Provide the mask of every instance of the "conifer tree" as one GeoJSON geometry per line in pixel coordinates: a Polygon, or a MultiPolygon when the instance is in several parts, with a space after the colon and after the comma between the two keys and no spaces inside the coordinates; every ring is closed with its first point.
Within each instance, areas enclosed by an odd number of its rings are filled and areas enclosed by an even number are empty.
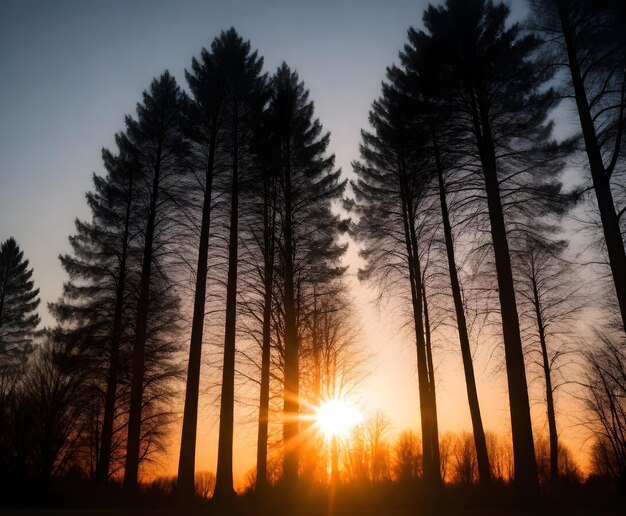
{"type": "Polygon", "coordinates": [[[129,267],[133,226],[133,211],[136,205],[136,185],[138,166],[134,152],[123,134],[117,134],[116,139],[120,153],[115,155],[106,149],[102,150],[102,158],[108,174],[104,177],[93,175],[94,190],[86,195],[92,214],[92,222],[75,220],[77,234],[69,238],[74,254],[60,256],[61,263],[71,280],[64,284],[63,297],[56,303],[49,304],[51,311],[62,326],[59,330],[88,346],[83,352],[91,356],[91,381],[104,384],[105,397],[102,430],[95,474],[98,482],[106,482],[109,474],[115,414],[118,403],[117,397],[121,362],[120,357],[124,327],[130,323],[130,297],[129,267]]]}
{"type": "MultiPolygon", "coordinates": [[[[420,126],[426,147],[422,150],[429,156],[431,172],[425,179],[427,185],[432,182],[432,186],[439,198],[440,210],[450,284],[462,358],[480,482],[487,485],[490,481],[491,472],[485,436],[479,404],[464,303],[458,271],[448,197],[447,174],[457,166],[459,149],[458,140],[454,139],[454,131],[449,128],[455,124],[447,117],[445,102],[438,101],[436,91],[432,91],[436,84],[422,68],[419,54],[413,53],[407,55],[401,52],[400,57],[406,69],[391,67],[388,71],[388,75],[398,89],[409,98],[414,107],[413,112],[413,123],[420,126]]],[[[464,189],[468,189],[467,184],[457,179],[464,189]]],[[[426,306],[426,296],[424,302],[426,306]]]]}
{"type": "Polygon", "coordinates": [[[239,261],[239,250],[240,192],[251,172],[250,159],[250,131],[255,119],[261,114],[266,99],[265,76],[261,75],[263,60],[251,51],[250,43],[243,40],[232,27],[213,42],[212,51],[215,64],[224,88],[224,118],[227,146],[224,151],[230,168],[230,180],[227,184],[225,193],[230,199],[230,219],[228,229],[228,266],[226,296],[225,330],[222,375],[218,453],[215,494],[216,498],[227,498],[234,495],[233,482],[233,456],[234,404],[238,265],[239,261]]]}
{"type": "Polygon", "coordinates": [[[190,186],[191,191],[198,192],[201,216],[194,295],[194,302],[189,355],[178,477],[178,488],[184,496],[194,495],[196,437],[200,373],[204,327],[208,266],[209,240],[211,229],[211,220],[214,215],[214,199],[216,167],[219,163],[219,152],[220,138],[224,136],[223,119],[225,92],[221,76],[212,53],[203,48],[199,59],[193,58],[191,71],[186,71],[186,78],[193,97],[184,104],[183,131],[189,143],[186,160],[193,171],[193,182],[190,186]]]}
{"type": "Polygon", "coordinates": [[[362,131],[361,161],[352,163],[358,178],[352,185],[357,201],[352,207],[360,220],[354,230],[356,238],[366,244],[360,255],[366,259],[366,267],[359,272],[360,278],[376,280],[384,291],[394,285],[409,293],[416,343],[423,454],[424,479],[432,486],[440,483],[440,472],[434,373],[428,345],[429,333],[427,328],[424,295],[423,265],[420,260],[422,243],[418,237],[421,213],[423,209],[427,172],[423,136],[414,121],[414,104],[392,84],[384,84],[382,96],[373,104],[369,119],[373,132],[362,131]]]}
{"type": "Polygon", "coordinates": [[[469,405],[480,480],[482,484],[489,484],[491,475],[486,441],[479,404],[474,370],[464,306],[458,274],[454,248],[454,243],[447,199],[447,191],[441,159],[439,154],[438,141],[434,128],[431,128],[433,149],[435,156],[435,161],[444,235],[450,280],[463,363],[469,405]]]}
{"type": "MultiPolygon", "coordinates": [[[[128,266],[131,241],[132,219],[135,197],[134,184],[138,170],[138,165],[136,153],[123,137],[118,136],[118,145],[122,151],[126,146],[128,154],[125,158],[118,157],[120,169],[109,164],[110,180],[104,193],[110,211],[101,215],[109,218],[107,226],[111,224],[111,218],[117,219],[113,223],[117,230],[118,242],[113,242],[110,248],[119,250],[119,270],[115,287],[115,299],[108,371],[100,452],[96,468],[97,481],[104,482],[109,478],[116,401],[120,364],[120,348],[124,326],[124,312],[125,298],[128,294],[127,287],[128,266]]],[[[93,197],[88,197],[95,219],[98,219],[98,200],[93,197]]],[[[104,154],[105,163],[110,163],[112,156],[104,154]]]]}
{"type": "Polygon", "coordinates": [[[272,95],[269,107],[270,124],[278,147],[278,191],[280,202],[280,239],[278,245],[278,273],[282,282],[280,295],[284,317],[283,449],[283,481],[288,488],[294,487],[298,477],[298,454],[300,395],[299,341],[298,302],[305,283],[325,275],[327,280],[339,271],[338,261],[345,250],[335,239],[341,220],[331,212],[331,202],[341,196],[346,183],[339,181],[340,170],[333,171],[334,156],[325,156],[329,141],[329,133],[323,134],[320,122],[313,118],[313,103],[308,100],[308,92],[296,74],[284,63],[270,80],[272,95]]]}
{"type": "Polygon", "coordinates": [[[273,333],[277,328],[272,319],[272,311],[277,308],[274,302],[276,281],[276,252],[278,236],[278,188],[276,171],[278,167],[276,158],[278,150],[273,139],[275,135],[271,132],[267,110],[260,119],[255,134],[253,146],[256,166],[262,187],[251,190],[252,211],[249,230],[255,255],[253,268],[256,272],[255,286],[247,290],[257,290],[258,300],[256,304],[257,312],[256,318],[261,324],[260,334],[261,357],[260,372],[259,412],[257,435],[257,450],[255,491],[262,492],[268,487],[267,470],[269,423],[270,385],[271,361],[273,333]]]}
{"type": "Polygon", "coordinates": [[[456,136],[480,165],[479,171],[484,182],[498,285],[508,386],[515,461],[516,482],[522,499],[529,504],[537,504],[539,491],[525,368],[505,217],[505,210],[558,207],[557,198],[561,188],[557,177],[563,165],[558,161],[562,156],[562,149],[551,139],[552,125],[546,117],[557,100],[556,91],[549,89],[538,89],[553,76],[534,60],[534,53],[541,42],[532,35],[522,35],[520,25],[506,25],[509,10],[507,6],[479,0],[464,1],[449,0],[441,7],[430,6],[423,15],[427,32],[409,31],[409,44],[405,46],[405,60],[410,61],[413,55],[420,53],[427,59],[429,74],[437,78],[438,98],[447,103],[448,112],[456,124],[456,136]]]}
{"type": "MultiPolygon", "coordinates": [[[[117,154],[104,149],[102,153],[106,176],[93,176],[94,188],[86,197],[92,216],[90,221],[76,220],[76,234],[70,237],[72,253],[59,257],[69,278],[58,301],[49,305],[59,324],[55,332],[58,337],[73,344],[78,349],[83,367],[87,369],[83,379],[91,395],[88,401],[90,410],[83,413],[86,458],[97,481],[106,482],[113,471],[117,471],[123,458],[127,423],[132,355],[141,259],[140,234],[143,227],[141,196],[143,186],[138,151],[123,132],[116,135],[117,154]]],[[[150,414],[140,437],[141,458],[149,457],[161,446],[169,418],[168,397],[162,387],[177,375],[178,368],[171,362],[178,345],[172,337],[179,318],[177,297],[171,292],[171,282],[158,265],[151,279],[151,313],[148,319],[144,383],[146,394],[142,410],[150,414]]]]}
{"type": "Polygon", "coordinates": [[[596,197],[607,255],[618,303],[622,327],[626,332],[626,255],[623,236],[626,207],[622,186],[623,182],[625,157],[624,141],[626,125],[626,38],[623,33],[626,22],[626,8],[621,0],[602,0],[591,2],[580,0],[533,0],[534,25],[547,42],[543,49],[550,66],[566,67],[569,77],[563,94],[574,98],[578,114],[593,187],[596,197]]]}
{"type": "Polygon", "coordinates": [[[14,238],[10,237],[0,245],[0,374],[7,368],[14,367],[25,362],[27,355],[31,351],[33,334],[39,322],[39,317],[36,311],[39,304],[39,289],[35,289],[32,278],[33,272],[14,238]]]}
{"type": "Polygon", "coordinates": [[[124,488],[136,490],[138,479],[146,349],[151,296],[150,291],[152,275],[157,255],[156,250],[160,249],[167,243],[172,205],[179,173],[179,157],[182,150],[179,119],[180,115],[181,94],[175,79],[166,72],[152,82],[149,90],[143,93],[143,102],[137,105],[137,120],[126,117],[126,129],[129,140],[137,150],[140,167],[141,196],[142,246],[142,257],[134,337],[132,375],[124,481],[124,488]]]}

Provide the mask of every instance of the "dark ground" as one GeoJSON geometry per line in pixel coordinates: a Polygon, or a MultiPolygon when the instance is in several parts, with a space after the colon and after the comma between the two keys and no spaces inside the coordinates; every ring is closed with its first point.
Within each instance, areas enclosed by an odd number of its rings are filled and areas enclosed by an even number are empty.
{"type": "Polygon", "coordinates": [[[47,516],[80,515],[102,515],[121,516],[140,515],[171,516],[175,515],[240,516],[399,516],[498,515],[509,516],[534,515],[609,516],[626,514],[625,492],[617,487],[601,482],[562,485],[551,493],[543,493],[540,506],[523,509],[524,500],[517,499],[511,485],[496,484],[487,490],[478,486],[445,486],[439,491],[427,489],[419,481],[403,484],[385,483],[342,486],[333,493],[320,486],[300,489],[296,495],[287,496],[279,489],[272,489],[262,497],[249,492],[226,502],[219,503],[198,498],[184,505],[174,494],[148,490],[130,496],[115,485],[103,488],[84,480],[54,482],[48,487],[44,496],[38,496],[34,485],[30,489],[21,486],[0,495],[0,515],[43,515],[47,516]]]}

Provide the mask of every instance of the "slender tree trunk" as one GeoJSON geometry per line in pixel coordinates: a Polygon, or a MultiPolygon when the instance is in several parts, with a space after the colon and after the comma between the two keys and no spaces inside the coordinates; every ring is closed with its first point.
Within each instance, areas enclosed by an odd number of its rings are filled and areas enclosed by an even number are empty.
{"type": "Polygon", "coordinates": [[[456,316],[459,339],[464,369],[465,378],[476,452],[480,483],[484,485],[490,483],[491,473],[485,435],[480,410],[468,332],[460,285],[457,272],[452,232],[447,203],[445,186],[437,141],[434,132],[431,128],[436,161],[441,208],[451,287],[456,316]]]}
{"type": "Polygon", "coordinates": [[[319,336],[318,319],[319,317],[317,301],[317,293],[314,288],[313,326],[311,339],[313,359],[313,401],[315,407],[319,407],[321,400],[321,362],[319,336]]]}
{"type": "Polygon", "coordinates": [[[261,492],[267,489],[268,485],[267,476],[268,429],[269,419],[270,354],[271,308],[271,279],[269,280],[270,286],[266,277],[264,303],[261,372],[260,400],[257,444],[257,461],[256,484],[256,491],[261,492]]]}
{"type": "MultiPolygon", "coordinates": [[[[320,456],[318,448],[320,444],[315,438],[315,414],[321,403],[322,383],[320,334],[319,325],[320,314],[319,310],[317,288],[313,284],[313,308],[308,317],[312,319],[310,339],[312,362],[312,378],[311,393],[302,412],[306,411],[306,416],[302,419],[300,431],[301,435],[310,437],[303,442],[303,447],[300,451],[304,464],[301,468],[302,475],[309,482],[313,482],[320,456]]],[[[328,387],[325,392],[326,397],[334,398],[328,387]]],[[[327,468],[326,460],[322,467],[327,468]]]]}
{"type": "Polygon", "coordinates": [[[425,334],[426,354],[427,360],[430,400],[430,404],[433,416],[432,429],[432,447],[433,467],[440,471],[440,456],[438,436],[438,423],[436,397],[436,388],[432,352],[431,331],[425,282],[422,275],[422,286],[421,290],[423,298],[423,305],[425,334]]]}
{"type": "Polygon", "coordinates": [[[233,479],[233,442],[234,420],[234,386],[235,372],[236,306],[238,267],[239,178],[238,163],[239,159],[238,124],[238,103],[236,99],[233,108],[233,161],[231,195],[230,233],[229,238],[229,265],[228,269],[225,330],[224,352],[220,414],[218,453],[215,493],[214,497],[219,499],[228,498],[234,496],[233,479]]]}
{"type": "Polygon", "coordinates": [[[529,506],[539,502],[539,487],[535,454],[524,360],[509,249],[497,175],[495,149],[487,113],[489,108],[487,102],[484,98],[479,98],[480,127],[479,140],[479,149],[485,182],[499,293],[509,397],[514,458],[515,479],[520,496],[529,506]]]}
{"type": "Polygon", "coordinates": [[[150,296],[150,287],[157,201],[159,192],[162,142],[159,142],[156,155],[156,159],[144,246],[140,286],[140,292],[135,329],[135,340],[133,354],[132,376],[125,469],[123,485],[125,489],[135,490],[138,485],[138,472],[140,448],[144,373],[145,365],[145,348],[147,337],[147,326],[150,296]]]}
{"type": "Polygon", "coordinates": [[[557,2],[567,53],[576,102],[591,173],[594,188],[596,195],[610,265],[624,330],[626,331],[626,255],[617,213],[612,195],[610,183],[610,173],[605,169],[600,146],[596,132],[574,43],[575,38],[568,20],[567,9],[563,1],[557,2]]]}
{"type": "Polygon", "coordinates": [[[199,390],[206,294],[206,285],[208,270],[208,255],[211,217],[212,189],[216,136],[214,127],[211,137],[206,175],[206,183],[205,187],[198,254],[194,303],[185,399],[180,452],[178,472],[178,488],[181,495],[188,498],[193,496],[195,492],[195,461],[199,390]]]}
{"type": "Polygon", "coordinates": [[[270,362],[271,342],[272,292],[274,281],[274,254],[276,206],[275,201],[275,183],[271,187],[265,184],[264,215],[264,252],[265,256],[264,265],[264,291],[261,375],[257,451],[256,492],[264,492],[268,488],[267,471],[268,432],[269,414],[270,362]]]}
{"type": "Polygon", "coordinates": [[[122,322],[124,307],[124,295],[126,287],[126,267],[128,250],[131,207],[133,195],[133,172],[130,173],[129,183],[122,242],[122,251],[120,261],[119,277],[116,292],[116,300],[114,312],[114,317],[107,383],[100,451],[96,465],[95,477],[97,482],[102,484],[108,482],[111,455],[113,428],[115,413],[115,405],[118,381],[120,345],[122,333],[122,322]]]}
{"type": "Polygon", "coordinates": [[[298,450],[299,416],[299,349],[294,292],[294,261],[292,208],[291,161],[290,136],[287,136],[284,148],[285,155],[284,168],[284,201],[285,205],[284,236],[284,275],[285,347],[283,444],[284,448],[283,471],[283,479],[287,488],[293,488],[297,482],[298,476],[299,455],[298,450]]]}
{"type": "Polygon", "coordinates": [[[548,356],[544,323],[541,306],[541,302],[537,285],[537,281],[535,269],[534,256],[531,266],[532,266],[532,275],[533,301],[536,317],[538,333],[541,347],[543,368],[544,372],[546,392],[547,417],[548,421],[550,446],[550,473],[551,485],[555,486],[558,481],[558,439],[553,392],[550,361],[548,356]]]}
{"type": "Polygon", "coordinates": [[[433,456],[433,442],[435,438],[433,434],[433,420],[426,352],[424,338],[424,328],[422,316],[422,299],[420,290],[421,280],[421,273],[419,257],[416,253],[416,245],[414,241],[416,238],[410,206],[406,189],[404,171],[401,171],[400,177],[401,197],[404,230],[410,281],[416,341],[420,411],[422,434],[423,458],[423,474],[425,482],[430,485],[438,485],[441,480],[440,470],[436,466],[435,460],[433,456]]]}

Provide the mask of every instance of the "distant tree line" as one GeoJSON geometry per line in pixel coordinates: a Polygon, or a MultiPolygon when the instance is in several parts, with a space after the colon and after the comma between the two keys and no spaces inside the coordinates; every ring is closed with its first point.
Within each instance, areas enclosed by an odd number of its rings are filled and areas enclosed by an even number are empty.
{"type": "Polygon", "coordinates": [[[154,79],[116,137],[114,150],[102,149],[104,174],[93,174],[93,188],[86,196],[91,218],[76,221],[69,254],[59,256],[67,277],[61,298],[48,306],[58,324],[38,332],[38,294],[28,262],[12,237],[0,249],[0,477],[6,488],[35,479],[44,490],[53,477],[80,474],[102,485],[118,479],[132,493],[163,450],[176,416],[176,385],[185,384],[176,494],[186,500],[199,493],[226,501],[233,496],[234,411],[241,378],[255,387],[254,412],[258,414],[256,466],[248,481],[259,493],[278,483],[288,491],[307,479],[324,482],[420,480],[435,491],[445,482],[488,484],[513,480],[523,502],[538,504],[540,488],[580,479],[580,473],[559,440],[557,388],[565,382],[564,361],[575,350],[582,359],[586,423],[595,434],[592,473],[623,482],[626,478],[625,393],[626,262],[622,232],[626,93],[626,11],[619,1],[545,0],[533,2],[529,25],[512,23],[507,5],[484,0],[448,0],[423,12],[423,30],[410,29],[397,66],[389,66],[380,97],[373,104],[350,185],[338,169],[304,83],[286,63],[269,76],[258,53],[232,27],[194,58],[185,74],[186,92],[167,71],[154,79]],[[358,276],[381,287],[382,294],[407,310],[416,349],[421,430],[402,434],[392,447],[387,438],[389,422],[379,413],[348,438],[327,443],[312,431],[311,414],[324,400],[344,397],[360,379],[364,360],[346,274],[344,232],[359,243],[364,265],[358,276]],[[436,342],[445,326],[454,326],[461,355],[472,428],[471,435],[440,435],[437,412],[436,342]],[[486,338],[487,326],[503,344],[511,425],[511,446],[484,430],[473,358],[478,343],[486,338]],[[585,200],[592,203],[611,293],[599,302],[581,292],[582,265],[569,261],[562,220],[585,200]],[[202,369],[209,362],[220,370],[219,428],[216,475],[197,475],[195,463],[202,369]],[[527,375],[536,373],[544,386],[548,439],[533,435],[527,375]],[[580,133],[556,139],[553,114],[563,98],[573,99],[580,118],[580,133]],[[574,345],[574,322],[588,309],[603,312],[604,320],[592,343],[574,345]],[[584,157],[592,185],[563,187],[565,167],[584,157]]]}

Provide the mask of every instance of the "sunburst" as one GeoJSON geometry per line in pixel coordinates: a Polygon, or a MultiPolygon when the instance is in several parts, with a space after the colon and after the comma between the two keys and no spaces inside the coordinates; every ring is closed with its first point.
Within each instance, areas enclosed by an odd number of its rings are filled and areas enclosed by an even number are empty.
{"type": "Polygon", "coordinates": [[[324,402],[317,408],[315,418],[316,424],[325,436],[329,438],[335,436],[344,438],[348,436],[351,430],[363,420],[363,416],[358,408],[347,400],[339,399],[331,399],[324,402]]]}

